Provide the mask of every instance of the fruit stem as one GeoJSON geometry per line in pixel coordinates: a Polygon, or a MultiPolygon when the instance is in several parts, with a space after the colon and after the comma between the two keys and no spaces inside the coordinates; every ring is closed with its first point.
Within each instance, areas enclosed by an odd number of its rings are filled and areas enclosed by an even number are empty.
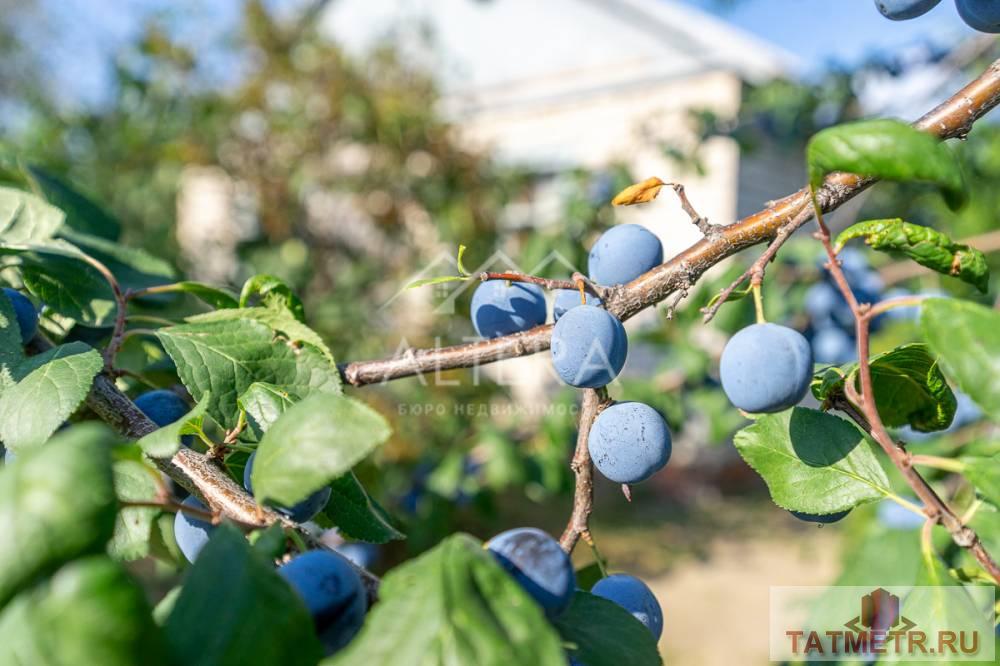
{"type": "Polygon", "coordinates": [[[906,509],[922,517],[926,518],[926,514],[922,508],[897,494],[889,493],[886,498],[895,502],[906,509]]]}
{"type": "Polygon", "coordinates": [[[918,455],[911,456],[911,462],[916,465],[920,465],[946,471],[957,473],[963,473],[966,464],[959,460],[930,455],[918,455]]]}
{"type": "Polygon", "coordinates": [[[753,296],[757,323],[760,324],[766,323],[766,320],[764,312],[763,301],[760,284],[753,284],[751,288],[753,296]]]}

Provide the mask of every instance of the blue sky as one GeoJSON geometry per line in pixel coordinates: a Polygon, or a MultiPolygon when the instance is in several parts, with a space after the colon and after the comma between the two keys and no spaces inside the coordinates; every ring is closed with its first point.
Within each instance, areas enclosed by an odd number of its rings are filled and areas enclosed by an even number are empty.
{"type": "MultiPolygon", "coordinates": [[[[63,91],[67,101],[99,101],[106,91],[110,73],[107,67],[107,58],[137,34],[144,20],[155,15],[181,27],[187,43],[206,45],[218,43],[237,19],[240,0],[39,0],[41,14],[33,18],[32,30],[51,47],[47,49],[56,89],[63,91]]],[[[797,54],[812,71],[833,60],[851,63],[878,49],[894,50],[929,38],[949,43],[972,33],[958,20],[952,0],[945,0],[925,17],[901,23],[887,21],[879,15],[872,0],[680,0],[711,12],[723,19],[797,54]]],[[[271,4],[285,7],[300,4],[303,0],[271,0],[271,4]]]]}

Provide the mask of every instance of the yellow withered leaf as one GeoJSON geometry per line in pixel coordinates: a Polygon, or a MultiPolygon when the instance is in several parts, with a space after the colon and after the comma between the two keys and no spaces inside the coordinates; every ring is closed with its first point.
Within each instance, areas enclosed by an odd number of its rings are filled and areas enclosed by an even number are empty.
{"type": "Polygon", "coordinates": [[[666,184],[660,179],[656,177],[652,177],[640,182],[632,185],[624,189],[613,198],[612,204],[618,206],[623,206],[646,203],[656,198],[662,187],[666,184]]]}

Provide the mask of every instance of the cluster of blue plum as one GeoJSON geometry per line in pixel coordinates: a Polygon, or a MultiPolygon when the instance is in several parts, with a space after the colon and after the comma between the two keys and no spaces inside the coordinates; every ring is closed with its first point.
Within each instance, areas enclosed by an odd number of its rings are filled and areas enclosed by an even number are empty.
{"type": "MultiPolygon", "coordinates": [[[[566,384],[579,388],[600,388],[612,382],[624,367],[628,350],[627,334],[620,320],[602,307],[602,301],[594,295],[567,289],[555,292],[553,312],[554,324],[551,340],[551,358],[557,374],[566,384]]],[[[592,459],[597,469],[607,478],[618,483],[631,484],[645,480],[668,464],[672,446],[671,433],[662,416],[654,409],[642,403],[622,402],[605,408],[594,421],[588,440],[592,459]]],[[[502,280],[492,280],[481,283],[472,297],[471,318],[478,335],[490,338],[516,333],[546,323],[547,313],[544,292],[538,285],[502,280]]],[[[625,223],[603,233],[589,252],[588,271],[592,282],[607,286],[626,284],[663,262],[663,248],[658,238],[642,226],[625,223]]]]}
{"type": "MultiPolygon", "coordinates": [[[[1000,33],[1000,4],[994,0],[956,0],[955,4],[958,12],[963,21],[972,28],[981,32],[994,33],[1000,33]]],[[[898,21],[913,19],[927,13],[939,4],[942,0],[875,0],[876,6],[885,18],[898,21]]]]}
{"type": "MultiPolygon", "coordinates": [[[[544,532],[535,528],[516,528],[498,534],[485,544],[496,560],[539,605],[549,619],[556,617],[568,608],[576,588],[576,576],[569,557],[556,540],[544,532]]],[[[615,574],[601,579],[591,588],[591,593],[614,602],[630,613],[650,631],[655,639],[659,640],[663,627],[663,616],[661,607],[653,593],[643,581],[631,575],[615,574]]]]}
{"type": "MultiPolygon", "coordinates": [[[[826,278],[809,288],[805,296],[805,310],[811,319],[808,333],[816,363],[841,364],[853,361],[857,359],[855,329],[855,321],[851,309],[833,280],[826,273],[826,278]]],[[[882,300],[883,283],[877,272],[870,268],[862,252],[848,248],[838,253],[843,272],[858,301],[864,303],[875,303],[882,300]]],[[[871,327],[874,332],[882,325],[882,316],[871,321],[871,327]]]]}
{"type": "MultiPolygon", "coordinates": [[[[302,599],[313,618],[317,633],[329,654],[346,645],[361,628],[367,609],[367,597],[360,578],[351,561],[371,559],[371,552],[347,548],[366,544],[344,544],[344,554],[323,550],[306,551],[278,567],[278,572],[302,599]]],[[[182,508],[174,517],[174,537],[180,551],[189,562],[194,562],[211,537],[216,525],[206,518],[210,513],[209,509],[193,495],[181,501],[182,508]]],[[[177,393],[167,390],[152,390],[137,396],[133,402],[152,421],[160,427],[176,422],[189,411],[189,407],[177,393]]],[[[331,495],[330,487],[324,487],[293,507],[275,506],[276,510],[297,522],[312,520],[325,506],[331,495]]],[[[247,461],[244,471],[244,487],[252,493],[251,477],[255,453],[247,461]]]]}

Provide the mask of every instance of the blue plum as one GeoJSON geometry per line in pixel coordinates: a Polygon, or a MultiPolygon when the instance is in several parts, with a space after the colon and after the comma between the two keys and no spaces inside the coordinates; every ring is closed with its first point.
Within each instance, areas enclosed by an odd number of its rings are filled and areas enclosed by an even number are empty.
{"type": "Polygon", "coordinates": [[[661,607],[655,596],[646,584],[634,576],[623,574],[614,574],[598,581],[591,589],[591,593],[609,600],[617,604],[629,612],[647,628],[657,640],[661,637],[663,626],[663,615],[661,607]]]}
{"type": "Polygon", "coordinates": [[[835,523],[843,519],[850,513],[850,509],[845,511],[828,514],[811,514],[795,511],[790,511],[791,514],[798,519],[807,522],[811,522],[821,524],[828,524],[835,523]]]}
{"type": "Polygon", "coordinates": [[[1000,33],[1000,4],[993,0],[956,0],[956,5],[960,16],[965,23],[976,30],[989,33],[1000,33]]]}
{"type": "Polygon", "coordinates": [[[926,521],[925,517],[921,516],[893,501],[887,500],[880,502],[877,508],[877,518],[879,522],[888,529],[901,530],[912,530],[920,528],[926,521]]]}
{"type": "Polygon", "coordinates": [[[815,363],[842,364],[855,360],[857,356],[854,338],[839,328],[828,326],[815,331],[811,344],[815,363]]]}
{"type": "Polygon", "coordinates": [[[768,413],[782,411],[796,405],[805,395],[808,390],[813,371],[812,351],[808,342],[801,334],[790,328],[770,323],[750,325],[736,333],[725,346],[720,363],[720,376],[723,389],[733,405],[749,413],[768,413]]]}
{"type": "Polygon", "coordinates": [[[612,227],[601,236],[590,250],[588,261],[589,277],[598,284],[609,285],[625,284],[663,262],[663,250],[661,242],[652,232],[641,226],[634,224],[625,224],[612,227]]]}
{"type": "Polygon", "coordinates": [[[10,449],[5,449],[3,458],[6,465],[13,464],[16,459],[16,454],[9,450],[10,449]]]}
{"type": "MultiPolygon", "coordinates": [[[[297,522],[305,522],[312,519],[324,509],[331,496],[331,489],[327,486],[316,491],[300,502],[289,508],[281,505],[275,505],[275,510],[297,522]]],[[[253,490],[251,480],[252,472],[256,451],[250,455],[244,468],[243,483],[247,491],[252,494],[253,490]]]]}
{"type": "Polygon", "coordinates": [[[538,285],[497,280],[490,280],[480,284],[474,292],[471,305],[471,318],[476,331],[481,337],[488,338],[498,337],[526,330],[545,323],[547,313],[547,309],[543,290],[538,285]]]}
{"type": "Polygon", "coordinates": [[[37,331],[38,321],[38,316],[37,311],[33,303],[21,293],[11,288],[3,288],[3,291],[7,297],[14,311],[17,321],[21,337],[22,343],[25,344],[31,340],[35,335],[37,331]]]}
{"type": "Polygon", "coordinates": [[[665,466],[669,460],[672,449],[672,440],[670,431],[662,416],[650,406],[636,402],[621,402],[613,405],[602,411],[592,425],[588,440],[589,451],[595,466],[606,478],[617,483],[634,484],[645,480],[665,466]]]}
{"type": "Polygon", "coordinates": [[[345,543],[335,548],[337,552],[358,566],[369,569],[378,562],[380,555],[378,546],[372,543],[358,542],[345,543]]]}
{"type": "Polygon", "coordinates": [[[556,540],[544,532],[535,528],[517,528],[500,533],[487,542],[486,546],[500,564],[526,591],[542,608],[548,617],[554,617],[566,609],[571,601],[576,585],[574,569],[568,556],[556,540]]]}
{"type": "MultiPolygon", "coordinates": [[[[176,543],[187,560],[193,563],[202,549],[207,543],[215,526],[209,522],[183,511],[178,511],[175,516],[174,525],[174,534],[176,543]]],[[[194,497],[190,496],[183,501],[181,505],[202,511],[208,511],[207,507],[194,497]]]]}
{"type": "Polygon", "coordinates": [[[551,354],[554,366],[561,379],[569,385],[581,388],[596,388],[606,385],[615,379],[625,364],[628,347],[627,335],[623,326],[617,318],[603,309],[589,305],[581,305],[567,311],[554,326],[551,341],[551,354]]]}
{"type": "Polygon", "coordinates": [[[169,390],[159,389],[146,392],[136,397],[134,401],[137,407],[151,420],[157,425],[161,427],[171,424],[182,418],[189,411],[189,407],[179,395],[169,390]]]}
{"type": "Polygon", "coordinates": [[[367,609],[366,593],[358,573],[346,558],[336,553],[323,550],[313,550],[300,554],[278,568],[278,572],[301,597],[314,620],[318,635],[328,651],[332,653],[347,645],[362,627],[367,609]]]}
{"type": "Polygon", "coordinates": [[[940,3],[941,0],[875,0],[875,4],[883,16],[891,20],[900,21],[912,19],[920,16],[928,12],[940,3]]]}
{"type": "MultiPolygon", "coordinates": [[[[553,305],[553,319],[557,322],[565,312],[577,306],[584,304],[579,291],[574,289],[559,289],[554,292],[555,295],[553,305]]],[[[601,299],[588,292],[585,294],[586,300],[586,305],[598,306],[602,304],[601,299]]]]}
{"type": "Polygon", "coordinates": [[[804,307],[814,326],[826,325],[833,321],[832,314],[843,300],[841,294],[831,285],[824,281],[810,287],[805,294],[804,307]]]}

